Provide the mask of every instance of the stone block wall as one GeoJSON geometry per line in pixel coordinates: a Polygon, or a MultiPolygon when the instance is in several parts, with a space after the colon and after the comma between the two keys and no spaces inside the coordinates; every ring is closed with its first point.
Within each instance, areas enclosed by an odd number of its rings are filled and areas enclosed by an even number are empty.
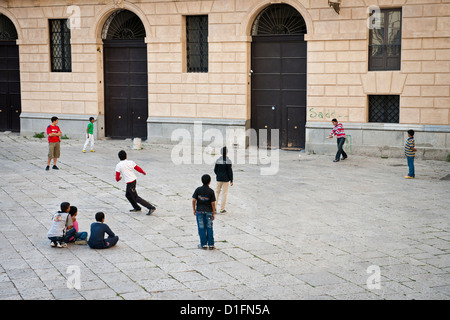
{"type": "MultiPolygon", "coordinates": [[[[448,149],[446,130],[450,123],[450,3],[446,0],[342,0],[340,15],[328,6],[328,0],[129,0],[99,0],[95,1],[75,0],[0,0],[0,12],[11,18],[19,33],[22,93],[22,111],[28,117],[33,114],[66,114],[82,116],[104,116],[103,63],[101,29],[108,16],[117,9],[131,10],[140,17],[146,29],[146,40],[148,53],[149,129],[156,119],[181,119],[221,119],[233,126],[236,120],[249,126],[251,100],[249,72],[251,68],[251,26],[258,13],[269,4],[286,3],[297,9],[304,17],[308,30],[305,39],[308,47],[307,108],[307,132],[320,122],[322,127],[331,126],[330,120],[335,117],[345,123],[361,124],[362,131],[368,123],[368,95],[389,94],[400,95],[400,129],[403,125],[440,126],[442,135],[435,141],[446,141],[439,148],[448,149]],[[402,8],[402,47],[400,71],[368,71],[368,8],[373,5],[383,8],[402,8]],[[67,9],[71,6],[76,6],[80,17],[79,24],[72,32],[72,73],[50,72],[48,19],[73,18],[74,12],[67,9]],[[209,22],[209,73],[186,73],[185,15],[207,14],[209,22]]],[[[99,137],[104,136],[103,127],[99,126],[99,137]]],[[[315,144],[307,140],[307,148],[315,144]]],[[[321,148],[330,152],[325,143],[321,148]]],[[[306,135],[312,139],[313,130],[306,135]]]]}

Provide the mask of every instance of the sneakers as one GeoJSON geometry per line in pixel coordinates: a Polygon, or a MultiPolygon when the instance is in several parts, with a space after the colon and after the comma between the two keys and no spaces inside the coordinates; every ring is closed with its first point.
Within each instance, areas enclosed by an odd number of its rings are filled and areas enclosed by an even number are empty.
{"type": "Polygon", "coordinates": [[[67,246],[68,245],[64,242],[54,241],[52,241],[50,245],[52,246],[50,247],[66,248],[67,246]]]}
{"type": "Polygon", "coordinates": [[[90,152],[95,152],[95,150],[93,149],[91,149],[90,152]]]}
{"type": "MultiPolygon", "coordinates": [[[[53,165],[52,169],[56,170],[60,170],[59,169],[56,165],[53,165]]],[[[45,170],[48,171],[49,171],[50,167],[48,166],[46,166],[45,170]]]]}
{"type": "Polygon", "coordinates": [[[86,153],[86,151],[84,150],[81,151],[84,153],[86,153]]]}
{"type": "Polygon", "coordinates": [[[406,178],[404,179],[413,179],[415,178],[408,175],[404,177],[406,178]]]}
{"type": "Polygon", "coordinates": [[[141,210],[141,208],[137,209],[131,209],[130,212],[140,212],[141,210]]]}
{"type": "Polygon", "coordinates": [[[222,209],[219,211],[222,215],[222,213],[226,213],[227,211],[224,209],[222,209]]]}
{"type": "Polygon", "coordinates": [[[334,159],[333,162],[339,162],[341,160],[337,159],[334,159]]]}
{"type": "Polygon", "coordinates": [[[156,209],[157,208],[152,208],[154,209],[150,209],[146,215],[148,215],[148,216],[152,214],[156,209]]]}
{"type": "Polygon", "coordinates": [[[198,244],[198,248],[201,249],[206,250],[210,249],[208,250],[214,250],[215,248],[215,246],[214,245],[210,246],[207,245],[201,246],[201,244],[198,244]]]}
{"type": "Polygon", "coordinates": [[[77,245],[87,245],[88,241],[87,243],[87,240],[76,240],[74,243],[77,245]]]}

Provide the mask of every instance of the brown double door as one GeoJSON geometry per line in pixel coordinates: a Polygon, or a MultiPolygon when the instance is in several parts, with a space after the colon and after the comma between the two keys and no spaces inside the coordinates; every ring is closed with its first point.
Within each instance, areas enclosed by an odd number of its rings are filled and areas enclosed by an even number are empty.
{"type": "Polygon", "coordinates": [[[20,81],[19,49],[15,41],[0,41],[0,131],[12,131],[16,132],[20,131],[21,96],[20,81]]]}
{"type": "Polygon", "coordinates": [[[148,84],[147,47],[144,40],[104,40],[104,80],[105,102],[105,129],[107,137],[116,138],[133,138],[137,137],[147,139],[148,99],[148,84]]]}
{"type": "Polygon", "coordinates": [[[307,48],[303,35],[292,35],[286,36],[278,35],[276,36],[253,36],[252,45],[252,82],[251,125],[258,133],[259,146],[261,147],[261,129],[266,129],[268,134],[267,146],[271,147],[271,129],[279,129],[279,147],[286,149],[299,149],[305,147],[306,101],[306,84],[307,48]]]}

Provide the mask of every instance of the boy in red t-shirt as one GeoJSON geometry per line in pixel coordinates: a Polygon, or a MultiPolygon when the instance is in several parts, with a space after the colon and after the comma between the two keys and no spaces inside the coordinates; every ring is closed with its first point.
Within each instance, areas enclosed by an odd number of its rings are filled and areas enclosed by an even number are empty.
{"type": "Polygon", "coordinates": [[[47,127],[47,131],[49,146],[48,161],[46,169],[44,169],[48,171],[52,158],[54,163],[54,164],[52,168],[58,170],[58,167],[56,166],[57,160],[60,156],[60,141],[61,131],[59,127],[57,126],[58,122],[58,118],[54,116],[54,117],[51,118],[52,124],[47,127]]]}

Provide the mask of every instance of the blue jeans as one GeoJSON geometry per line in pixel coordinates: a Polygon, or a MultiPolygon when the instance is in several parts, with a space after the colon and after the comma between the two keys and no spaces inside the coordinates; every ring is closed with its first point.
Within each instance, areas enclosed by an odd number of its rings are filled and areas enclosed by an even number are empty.
{"type": "Polygon", "coordinates": [[[198,212],[197,210],[196,215],[197,223],[199,236],[200,238],[200,244],[202,247],[207,245],[210,246],[214,246],[213,225],[213,213],[211,212],[198,212]]]}
{"type": "Polygon", "coordinates": [[[64,236],[60,237],[49,237],[49,241],[50,240],[53,242],[69,242],[69,238],[70,239],[78,234],[77,233],[75,228],[72,228],[66,232],[64,236]]]}
{"type": "Polygon", "coordinates": [[[406,159],[407,157],[408,168],[409,166],[409,171],[408,176],[413,177],[415,177],[414,159],[416,157],[408,157],[407,155],[406,159]]]}
{"type": "Polygon", "coordinates": [[[337,138],[337,144],[338,150],[336,155],[335,160],[340,160],[341,153],[344,159],[347,158],[347,155],[343,149],[343,146],[345,142],[345,138],[337,138]]]}
{"type": "Polygon", "coordinates": [[[88,233],[86,232],[77,232],[72,239],[71,237],[69,241],[70,242],[74,242],[78,240],[87,240],[88,236],[88,233]]]}

